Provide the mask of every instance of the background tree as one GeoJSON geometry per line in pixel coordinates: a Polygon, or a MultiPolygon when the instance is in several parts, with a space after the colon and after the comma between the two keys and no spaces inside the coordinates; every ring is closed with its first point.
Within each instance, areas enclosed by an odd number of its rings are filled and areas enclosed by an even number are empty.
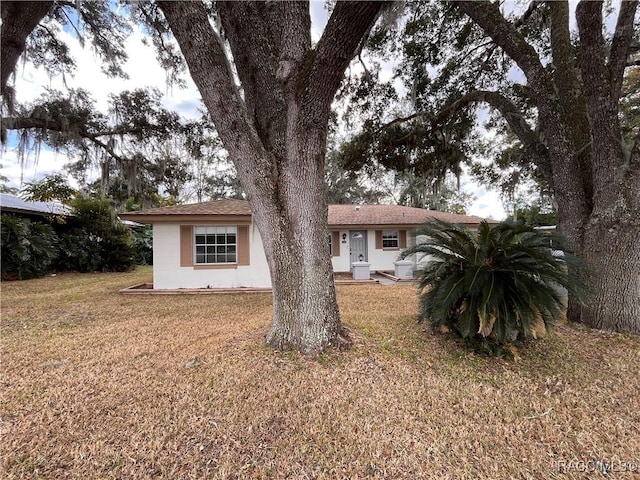
{"type": "Polygon", "coordinates": [[[388,197],[389,193],[380,187],[383,182],[381,178],[384,172],[377,170],[361,169],[356,172],[347,170],[344,165],[339,151],[335,149],[331,149],[327,154],[325,165],[325,179],[327,202],[330,204],[345,204],[368,203],[372,204],[379,203],[383,198],[388,197]]]}
{"type": "MultiPolygon", "coordinates": [[[[517,27],[503,16],[495,4],[484,2],[459,2],[455,5],[466,13],[505,54],[515,61],[527,79],[526,92],[536,107],[538,127],[543,134],[549,160],[546,167],[558,205],[558,223],[561,230],[597,273],[592,282],[594,297],[584,306],[571,304],[569,318],[595,327],[625,331],[640,332],[640,296],[632,293],[640,282],[640,245],[637,241],[640,229],[640,145],[635,145],[631,151],[626,150],[618,116],[622,82],[634,35],[634,22],[638,1],[621,1],[614,34],[608,41],[603,34],[603,2],[581,1],[576,8],[579,42],[577,51],[573,46],[569,29],[569,2],[546,2],[538,7],[549,23],[548,36],[553,68],[545,68],[544,57],[517,27]]],[[[526,148],[534,160],[536,148],[524,141],[526,135],[523,127],[520,135],[526,148]]]]}
{"type": "MultiPolygon", "coordinates": [[[[542,2],[534,1],[521,10],[503,13],[499,4],[488,2],[443,2],[435,4],[411,3],[408,16],[397,28],[403,41],[398,44],[404,57],[396,74],[405,81],[413,111],[395,119],[377,119],[363,136],[386,128],[392,138],[409,138],[422,130],[429,137],[459,138],[455,145],[464,144],[470,131],[467,120],[473,117],[479,104],[491,108],[510,132],[505,143],[493,155],[508,171],[503,185],[514,193],[524,177],[535,180],[543,193],[550,192],[558,206],[558,226],[596,274],[590,281],[594,296],[583,306],[570,301],[569,318],[598,328],[640,332],[640,297],[634,294],[640,281],[640,245],[636,240],[640,231],[640,144],[637,130],[632,127],[624,142],[619,113],[624,75],[639,29],[636,17],[637,1],[624,1],[617,5],[617,22],[611,34],[605,32],[603,18],[605,8],[602,2],[580,2],[576,8],[578,32],[570,32],[570,5],[564,1],[542,2]]],[[[503,175],[504,169],[485,170],[484,174],[503,175]]],[[[373,39],[391,38],[374,34],[373,39]]]]}

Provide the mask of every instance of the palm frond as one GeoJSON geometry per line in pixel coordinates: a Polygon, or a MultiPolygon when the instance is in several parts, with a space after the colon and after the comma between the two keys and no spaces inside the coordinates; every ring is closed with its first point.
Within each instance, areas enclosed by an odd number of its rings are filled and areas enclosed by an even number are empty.
{"type": "Polygon", "coordinates": [[[581,262],[566,248],[566,241],[558,234],[543,233],[525,225],[504,222],[494,227],[482,221],[475,234],[462,226],[440,221],[434,221],[416,230],[415,235],[422,240],[403,253],[403,258],[421,253],[428,260],[419,273],[419,282],[421,319],[427,319],[435,326],[446,325],[467,339],[477,336],[488,339],[498,344],[508,344],[517,337],[522,339],[535,338],[541,326],[548,328],[560,317],[565,307],[559,291],[561,287],[579,299],[584,293],[583,283],[571,274],[581,262]]]}

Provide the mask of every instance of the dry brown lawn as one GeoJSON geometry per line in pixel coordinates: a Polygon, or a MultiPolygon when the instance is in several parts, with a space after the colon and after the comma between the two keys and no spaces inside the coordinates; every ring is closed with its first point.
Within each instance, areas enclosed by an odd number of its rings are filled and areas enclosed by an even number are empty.
{"type": "Polygon", "coordinates": [[[350,285],[337,288],[343,319],[356,333],[356,346],[348,352],[332,352],[315,359],[271,351],[262,344],[270,321],[270,294],[154,296],[122,296],[119,288],[151,280],[149,268],[126,274],[63,275],[36,280],[2,284],[1,361],[1,453],[4,478],[145,479],[289,478],[296,479],[420,479],[515,479],[592,478],[602,476],[597,467],[612,468],[607,478],[637,478],[640,461],[640,338],[599,333],[563,326],[525,351],[519,362],[476,356],[416,323],[416,295],[413,286],[350,285]]]}

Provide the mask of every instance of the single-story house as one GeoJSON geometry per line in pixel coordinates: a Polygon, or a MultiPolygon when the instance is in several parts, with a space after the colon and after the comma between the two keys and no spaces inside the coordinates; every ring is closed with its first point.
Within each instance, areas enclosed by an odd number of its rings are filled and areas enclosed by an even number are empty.
{"type": "MultiPolygon", "coordinates": [[[[224,199],[201,203],[155,208],[120,214],[121,219],[153,224],[153,289],[261,287],[271,287],[269,271],[259,232],[253,221],[248,202],[234,199],[224,199]]],[[[483,219],[475,216],[467,216],[395,205],[330,205],[328,211],[329,239],[334,272],[349,272],[355,262],[368,262],[371,271],[392,271],[400,252],[412,242],[411,231],[431,219],[439,219],[475,228],[483,219]]]]}

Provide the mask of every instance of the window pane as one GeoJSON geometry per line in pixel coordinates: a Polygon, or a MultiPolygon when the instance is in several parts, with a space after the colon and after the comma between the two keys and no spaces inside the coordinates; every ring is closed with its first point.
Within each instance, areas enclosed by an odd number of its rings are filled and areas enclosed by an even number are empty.
{"type": "Polygon", "coordinates": [[[398,248],[399,244],[398,239],[398,231],[383,231],[382,236],[383,248],[398,248]]]}
{"type": "Polygon", "coordinates": [[[194,228],[195,234],[195,245],[196,263],[205,263],[209,264],[224,263],[236,263],[237,228],[230,226],[200,226],[194,228]]]}

